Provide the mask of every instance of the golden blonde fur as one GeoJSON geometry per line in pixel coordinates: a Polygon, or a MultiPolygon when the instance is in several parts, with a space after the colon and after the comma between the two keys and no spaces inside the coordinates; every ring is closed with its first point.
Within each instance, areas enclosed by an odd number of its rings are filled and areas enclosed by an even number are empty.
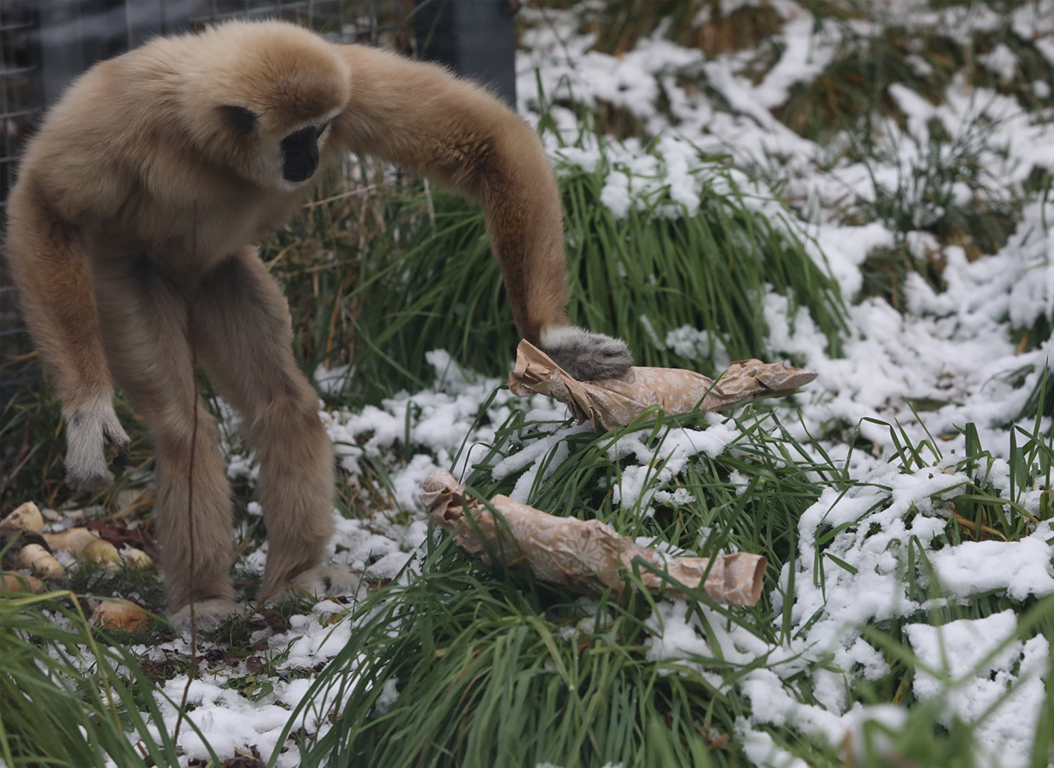
{"type": "Polygon", "coordinates": [[[538,138],[523,121],[485,92],[440,68],[367,47],[334,45],[301,28],[279,22],[231,22],[194,35],[160,39],[88,70],[56,105],[26,152],[9,202],[8,253],[27,321],[57,389],[67,422],[67,480],[78,488],[98,488],[113,480],[105,460],[104,438],[123,450],[129,441],[112,408],[113,383],[123,388],[147,421],[157,450],[156,515],[170,610],[196,603],[204,616],[232,610],[229,489],[212,419],[195,395],[193,361],[197,360],[238,413],[261,464],[259,488],[270,544],[262,592],[268,595],[292,583],[315,584],[336,575],[319,567],[332,527],[333,456],[317,412],[317,397],[292,357],[290,318],[285,300],[249,244],[288,219],[304,199],[316,152],[322,167],[352,152],[377,157],[444,183],[482,206],[517,326],[525,338],[545,346],[570,368],[581,362],[586,373],[612,373],[630,364],[624,346],[578,329],[565,329],[566,275],[560,203],[555,181],[538,138]],[[193,563],[187,516],[193,475],[193,563]]]}

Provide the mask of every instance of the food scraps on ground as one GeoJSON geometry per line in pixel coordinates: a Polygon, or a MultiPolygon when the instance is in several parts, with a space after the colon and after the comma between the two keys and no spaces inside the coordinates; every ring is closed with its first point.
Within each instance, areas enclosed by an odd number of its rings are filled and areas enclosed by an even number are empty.
{"type": "MultiPolygon", "coordinates": [[[[129,547],[122,553],[113,544],[87,528],[78,527],[55,533],[42,532],[44,524],[43,517],[38,507],[32,502],[25,502],[0,522],[0,532],[11,534],[26,532],[39,535],[42,541],[32,539],[24,534],[13,542],[12,546],[21,548],[24,553],[28,545],[46,544],[46,555],[53,560],[51,553],[56,550],[67,551],[77,559],[113,570],[118,569],[124,561],[141,569],[152,566],[153,560],[140,549],[129,547]]],[[[19,567],[32,567],[46,578],[61,578],[65,571],[57,561],[52,565],[42,558],[38,550],[34,549],[28,554],[20,554],[21,559],[29,558],[34,565],[19,565],[19,567]],[[57,572],[58,576],[46,575],[57,572]]]]}
{"type": "Polygon", "coordinates": [[[140,631],[146,628],[149,618],[147,613],[137,605],[129,601],[117,599],[100,602],[91,615],[91,621],[106,628],[122,630],[128,632],[140,631]]]}
{"type": "MultiPolygon", "coordinates": [[[[54,557],[46,547],[35,543],[27,543],[20,547],[17,556],[18,567],[28,569],[45,580],[55,580],[63,578],[65,574],[65,568],[54,557]]],[[[19,540],[15,540],[16,547],[19,540]]]]}
{"type": "Polygon", "coordinates": [[[0,575],[0,592],[15,593],[26,593],[39,594],[44,591],[44,585],[42,581],[32,576],[26,575],[16,571],[3,571],[0,575]]]}
{"type": "Polygon", "coordinates": [[[35,532],[43,531],[44,519],[37,505],[32,502],[25,502],[0,521],[0,528],[15,530],[23,530],[35,532]]]}

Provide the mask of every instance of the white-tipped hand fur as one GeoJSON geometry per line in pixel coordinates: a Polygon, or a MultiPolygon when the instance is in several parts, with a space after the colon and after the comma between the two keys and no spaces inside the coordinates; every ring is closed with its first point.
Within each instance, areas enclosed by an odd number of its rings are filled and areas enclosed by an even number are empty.
{"type": "Polygon", "coordinates": [[[599,380],[621,376],[633,365],[633,358],[625,342],[600,333],[592,332],[575,326],[550,327],[541,334],[541,347],[559,366],[576,379],[583,381],[599,380]]]}
{"type": "Polygon", "coordinates": [[[77,490],[97,491],[112,483],[114,478],[108,467],[105,452],[106,437],[123,453],[127,451],[130,439],[117,418],[110,395],[99,394],[90,404],[75,411],[64,414],[67,424],[66,478],[69,485],[77,490]]]}

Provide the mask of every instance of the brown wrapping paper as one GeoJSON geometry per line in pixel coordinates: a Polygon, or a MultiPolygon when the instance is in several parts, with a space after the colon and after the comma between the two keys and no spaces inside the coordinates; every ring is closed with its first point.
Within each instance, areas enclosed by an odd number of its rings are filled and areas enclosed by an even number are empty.
{"type": "Polygon", "coordinates": [[[583,383],[571,377],[543,352],[526,341],[520,341],[516,365],[510,379],[510,390],[521,397],[536,394],[549,395],[566,404],[579,422],[589,422],[595,431],[604,431],[629,424],[649,406],[659,405],[667,415],[695,410],[707,411],[727,409],[741,402],[768,396],[787,394],[816,379],[816,374],[791,367],[782,362],[765,364],[757,359],[733,362],[717,382],[690,370],[644,367],[632,367],[623,377],[583,383]]]}
{"type": "MultiPolygon", "coordinates": [[[[731,605],[754,605],[760,597],[767,560],[763,556],[741,553],[704,558],[664,557],[655,551],[639,546],[601,521],[556,517],[501,495],[494,496],[490,503],[505,520],[496,522],[491,511],[478,501],[464,496],[464,489],[449,472],[435,472],[424,481],[422,502],[438,525],[454,535],[455,541],[470,553],[490,564],[488,552],[493,553],[509,566],[525,566],[539,579],[564,586],[580,592],[596,593],[618,583],[637,556],[669,574],[672,578],[693,589],[700,588],[716,602],[731,605]]],[[[642,583],[653,594],[664,590],[664,582],[658,575],[642,568],[639,573],[642,583]]],[[[681,592],[665,587],[666,596],[686,598],[681,592]]]]}

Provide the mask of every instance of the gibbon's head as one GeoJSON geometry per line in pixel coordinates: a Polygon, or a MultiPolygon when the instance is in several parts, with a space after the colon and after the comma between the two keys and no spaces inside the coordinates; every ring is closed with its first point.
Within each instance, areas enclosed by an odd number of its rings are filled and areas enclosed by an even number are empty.
{"type": "Polygon", "coordinates": [[[307,30],[290,23],[232,21],[184,39],[190,47],[183,95],[185,113],[194,116],[192,129],[197,143],[212,159],[262,187],[292,190],[315,175],[332,120],[347,104],[350,91],[350,70],[335,46],[307,30]]]}

